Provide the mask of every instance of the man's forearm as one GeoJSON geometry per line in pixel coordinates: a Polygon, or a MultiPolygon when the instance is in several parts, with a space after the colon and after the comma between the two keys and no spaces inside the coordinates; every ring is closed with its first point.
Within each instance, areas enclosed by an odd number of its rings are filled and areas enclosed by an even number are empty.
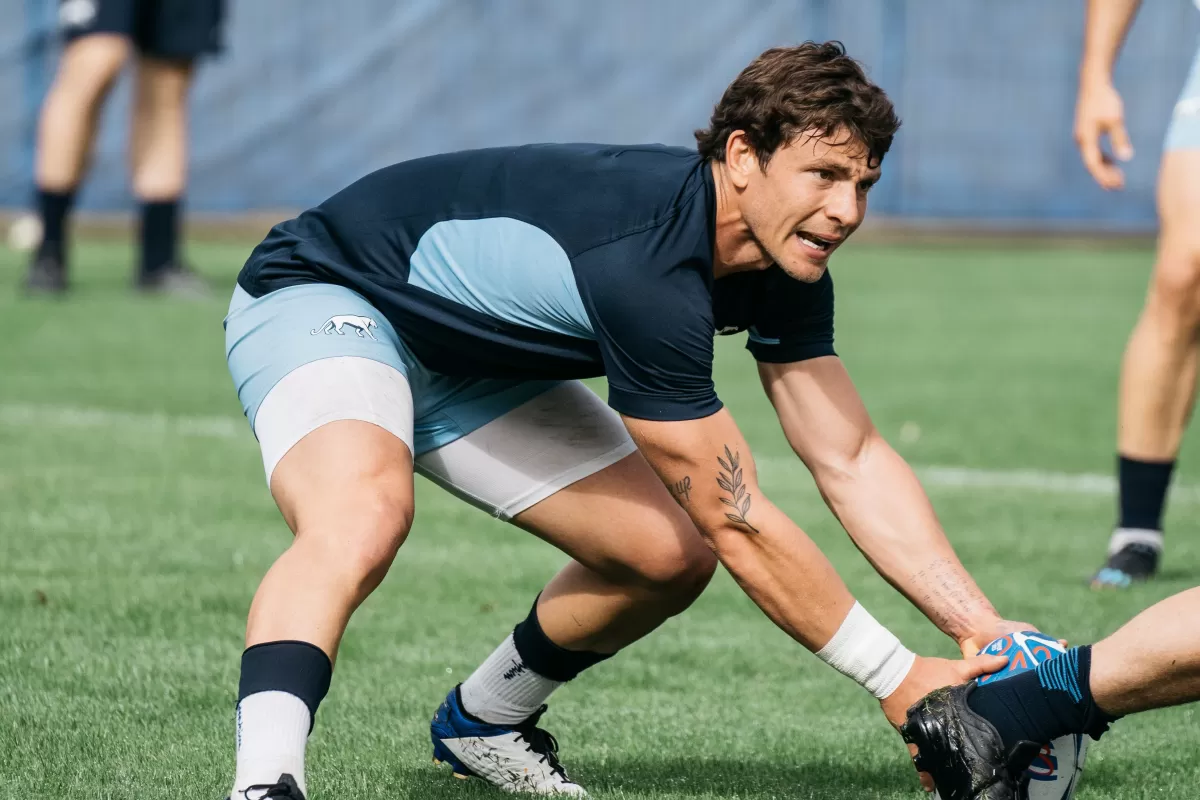
{"type": "Polygon", "coordinates": [[[852,466],[814,471],[814,476],[825,500],[860,550],[884,578],[911,601],[942,631],[960,643],[1000,617],[955,554],[921,485],[907,463],[878,435],[872,437],[852,466]]]}
{"type": "Polygon", "coordinates": [[[854,604],[854,598],[827,558],[805,533],[766,499],[754,496],[754,512],[747,516],[757,530],[751,532],[736,524],[709,529],[705,534],[726,568],[750,598],[783,630],[810,650],[816,652],[829,642],[854,604]]]}
{"type": "MultiPolygon", "coordinates": [[[[639,449],[741,587],[777,626],[829,664],[882,699],[891,697],[912,670],[917,658],[856,602],[828,559],[802,530],[762,495],[749,449],[726,409],[701,419],[660,422],[626,417],[624,421],[639,449]]],[[[901,700],[908,699],[912,692],[899,693],[901,700]]]]}
{"type": "Polygon", "coordinates": [[[838,629],[855,601],[828,559],[805,533],[762,494],[750,450],[726,409],[706,418],[665,423],[626,418],[625,422],[640,450],[741,587],[779,627],[814,652],[825,646],[838,629]]]}
{"type": "Polygon", "coordinates": [[[1089,0],[1087,7],[1083,54],[1080,73],[1081,82],[1096,80],[1109,81],[1119,52],[1127,32],[1140,4],[1140,0],[1089,0]]]}
{"type": "Polygon", "coordinates": [[[834,668],[856,681],[880,700],[891,696],[912,669],[916,656],[856,602],[830,562],[811,539],[785,515],[762,497],[757,497],[753,515],[732,514],[740,520],[708,528],[703,531],[726,567],[741,587],[775,624],[834,668]]]}

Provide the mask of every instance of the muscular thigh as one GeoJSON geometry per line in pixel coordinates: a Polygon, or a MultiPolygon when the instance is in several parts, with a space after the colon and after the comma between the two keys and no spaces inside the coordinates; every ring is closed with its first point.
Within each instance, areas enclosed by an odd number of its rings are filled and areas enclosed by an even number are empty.
{"type": "Polygon", "coordinates": [[[570,555],[584,566],[613,579],[654,584],[667,581],[697,563],[712,560],[712,554],[687,515],[672,498],[640,453],[635,452],[612,465],[565,488],[516,517],[514,523],[531,531],[570,555]]]}
{"type": "Polygon", "coordinates": [[[343,419],[325,423],[305,434],[283,456],[274,470],[270,484],[272,494],[285,520],[294,532],[313,531],[320,535],[334,531],[341,537],[378,534],[390,543],[406,534],[413,515],[413,473],[411,453],[403,440],[375,424],[353,419],[343,419]],[[358,530],[365,524],[368,530],[358,530]]]}

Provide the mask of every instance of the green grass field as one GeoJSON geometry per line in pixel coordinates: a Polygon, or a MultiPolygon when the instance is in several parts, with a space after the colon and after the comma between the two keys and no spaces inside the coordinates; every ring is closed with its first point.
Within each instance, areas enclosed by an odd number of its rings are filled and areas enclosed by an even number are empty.
{"type": "MultiPolygon", "coordinates": [[[[90,242],[77,248],[76,292],[66,301],[27,301],[16,293],[25,258],[0,250],[0,798],[223,798],[232,779],[233,711],[244,615],[258,580],[290,537],[264,486],[258,455],[224,366],[221,320],[234,277],[252,244],[192,244],[191,259],[223,286],[220,299],[198,304],[141,299],[128,291],[132,253],[125,244],[90,242]]],[[[1080,643],[1100,637],[1152,602],[1196,583],[1200,570],[1196,437],[1185,448],[1179,492],[1168,516],[1170,542],[1164,579],[1122,594],[1092,594],[1083,583],[1098,563],[1112,519],[1112,497],[1040,479],[1008,480],[1021,469],[1073,474],[1111,472],[1116,378],[1121,348],[1139,307],[1152,256],[1143,250],[908,249],[861,245],[836,258],[838,347],[881,429],[914,465],[971,468],[980,485],[959,486],[926,470],[933,500],[962,557],[1001,611],[1080,643]]],[[[547,721],[573,774],[599,798],[898,798],[918,795],[900,743],[869,696],[785,638],[722,573],[690,611],[555,695],[547,721]]],[[[497,798],[481,783],[458,783],[431,765],[427,721],[448,688],[470,671],[526,612],[534,593],[565,559],[556,551],[418,481],[416,526],[386,582],[353,619],[309,749],[309,788],[316,798],[497,798]]],[[[820,542],[865,605],[915,649],[952,656],[956,649],[874,574],[833,520],[783,439],[740,341],[719,340],[717,386],[754,446],[766,492],[820,542]]],[[[1080,799],[1193,796],[1200,781],[1196,712],[1186,707],[1128,719],[1092,750],[1080,799]]]]}

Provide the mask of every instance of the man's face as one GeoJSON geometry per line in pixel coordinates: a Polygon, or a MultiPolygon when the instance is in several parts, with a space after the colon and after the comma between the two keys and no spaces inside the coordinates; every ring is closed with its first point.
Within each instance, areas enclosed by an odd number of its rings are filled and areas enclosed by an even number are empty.
{"type": "Polygon", "coordinates": [[[754,153],[736,133],[732,138],[726,155],[740,189],[739,207],[750,233],[764,253],[792,277],[807,282],[815,282],[824,274],[829,256],[861,223],[866,212],[868,192],[880,176],[879,166],[869,167],[866,148],[848,135],[840,132],[826,139],[804,134],[778,149],[763,170],[754,153]]]}

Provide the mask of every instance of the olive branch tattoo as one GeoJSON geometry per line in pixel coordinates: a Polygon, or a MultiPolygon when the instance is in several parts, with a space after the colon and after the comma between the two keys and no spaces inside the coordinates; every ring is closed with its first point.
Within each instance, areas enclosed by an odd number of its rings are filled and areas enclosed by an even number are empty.
{"type": "Polygon", "coordinates": [[[730,521],[747,527],[756,534],[760,531],[746,520],[751,506],[751,496],[747,491],[743,479],[743,471],[740,465],[740,454],[731,452],[727,444],[724,448],[725,458],[717,457],[718,462],[723,470],[716,479],[720,488],[728,493],[729,497],[719,497],[721,503],[733,509],[733,513],[726,512],[726,516],[730,521]]]}

